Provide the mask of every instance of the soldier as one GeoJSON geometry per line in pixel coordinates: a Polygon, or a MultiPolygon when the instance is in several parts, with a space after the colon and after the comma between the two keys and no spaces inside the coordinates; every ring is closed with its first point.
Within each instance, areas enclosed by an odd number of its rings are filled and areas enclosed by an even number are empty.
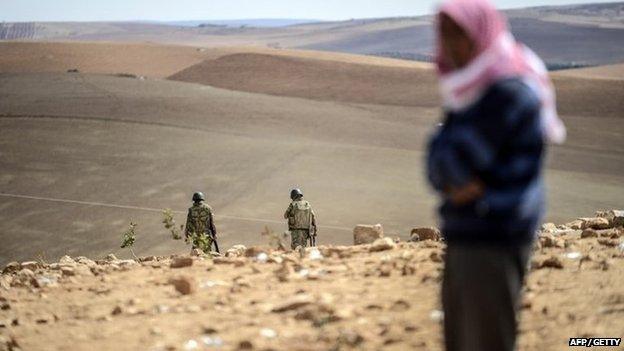
{"type": "Polygon", "coordinates": [[[315,215],[309,202],[303,199],[303,195],[300,189],[292,189],[290,196],[292,201],[285,213],[284,218],[288,220],[288,226],[291,233],[291,247],[293,250],[298,247],[306,247],[309,239],[316,236],[317,230],[315,215]]]}
{"type": "MultiPolygon", "coordinates": [[[[212,208],[208,205],[204,203],[205,199],[204,194],[200,192],[195,192],[192,198],[194,204],[189,208],[187,218],[185,229],[185,236],[187,241],[194,234],[201,234],[209,236],[211,240],[208,242],[214,242],[217,253],[219,250],[216,241],[217,233],[215,225],[214,226],[213,212],[212,208]]],[[[197,247],[193,247],[194,250],[197,247]]]]}

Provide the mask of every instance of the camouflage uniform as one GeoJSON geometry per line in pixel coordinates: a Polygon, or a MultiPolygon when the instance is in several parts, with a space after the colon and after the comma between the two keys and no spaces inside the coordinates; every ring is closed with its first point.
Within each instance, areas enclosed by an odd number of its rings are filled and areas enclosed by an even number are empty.
{"type": "Polygon", "coordinates": [[[216,236],[216,230],[213,218],[213,211],[211,207],[203,202],[196,202],[189,208],[187,218],[185,229],[185,235],[188,239],[193,233],[201,233],[212,237],[216,236]]]}
{"type": "Polygon", "coordinates": [[[316,232],[316,226],[315,215],[309,203],[301,197],[299,199],[293,200],[284,214],[284,218],[288,220],[289,230],[291,234],[291,248],[294,250],[297,246],[307,247],[311,229],[316,232]],[[306,207],[309,208],[311,217],[309,223],[296,223],[295,216],[296,206],[306,207]]]}

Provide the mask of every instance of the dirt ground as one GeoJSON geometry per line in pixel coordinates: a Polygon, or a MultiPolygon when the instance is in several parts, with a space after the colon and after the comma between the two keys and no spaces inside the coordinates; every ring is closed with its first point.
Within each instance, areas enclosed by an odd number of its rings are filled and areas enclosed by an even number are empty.
{"type": "MultiPolygon", "coordinates": [[[[262,247],[231,249],[228,259],[186,256],[142,258],[140,263],[108,257],[95,262],[85,258],[62,258],[59,263],[43,265],[39,262],[23,263],[32,270],[0,275],[0,332],[5,343],[19,346],[20,350],[355,350],[442,350],[441,321],[439,294],[444,244],[433,241],[392,243],[376,243],[358,246],[323,246],[303,252],[284,252],[262,247]]],[[[622,229],[595,230],[596,237],[581,238],[581,231],[565,229],[542,235],[534,253],[522,304],[519,350],[566,350],[569,337],[621,337],[624,329],[624,247],[621,240],[622,229]]]]}

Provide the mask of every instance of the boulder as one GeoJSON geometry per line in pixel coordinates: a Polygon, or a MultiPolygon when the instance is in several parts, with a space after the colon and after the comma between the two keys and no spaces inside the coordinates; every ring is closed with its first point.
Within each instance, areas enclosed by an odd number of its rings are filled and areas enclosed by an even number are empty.
{"type": "Polygon", "coordinates": [[[4,268],[2,272],[4,274],[13,273],[18,271],[21,269],[21,265],[17,262],[9,262],[4,268]]]}
{"type": "Polygon", "coordinates": [[[565,227],[575,230],[578,230],[582,229],[583,221],[579,219],[575,220],[566,224],[565,223],[565,227]]]}
{"type": "Polygon", "coordinates": [[[593,229],[585,229],[581,234],[581,238],[594,238],[598,237],[598,233],[593,229]]]}
{"type": "Polygon", "coordinates": [[[225,256],[228,257],[240,257],[244,255],[247,250],[246,246],[242,245],[234,245],[234,246],[227,250],[225,256]]]}
{"type": "Polygon", "coordinates": [[[92,260],[82,256],[77,258],[76,259],[75,261],[79,264],[84,265],[90,268],[97,266],[96,262],[92,260]]]}
{"type": "Polygon", "coordinates": [[[610,220],[613,227],[624,227],[624,210],[612,210],[611,212],[611,216],[610,220]]]}
{"type": "Polygon", "coordinates": [[[396,247],[396,243],[392,239],[388,237],[386,237],[375,240],[369,249],[369,252],[376,252],[394,249],[396,247]]]}
{"type": "Polygon", "coordinates": [[[547,248],[551,247],[564,248],[565,246],[565,240],[561,238],[554,236],[553,234],[547,233],[548,234],[543,234],[539,236],[539,241],[541,245],[541,247],[547,248]]]}
{"type": "Polygon", "coordinates": [[[171,262],[170,264],[170,268],[178,268],[189,267],[193,265],[193,259],[190,257],[174,257],[171,262]]]}
{"type": "Polygon", "coordinates": [[[35,261],[25,261],[27,262],[22,262],[20,266],[23,270],[25,268],[35,271],[36,269],[41,267],[41,264],[35,261]]]}
{"type": "Polygon", "coordinates": [[[624,210],[611,210],[609,211],[600,211],[596,212],[596,217],[606,218],[609,222],[611,227],[615,228],[620,227],[624,227],[624,210]]]}
{"type": "Polygon", "coordinates": [[[582,221],[581,229],[593,229],[597,230],[606,229],[610,228],[610,223],[609,219],[601,217],[595,217],[591,218],[583,218],[579,219],[582,221]]]}
{"type": "Polygon", "coordinates": [[[375,225],[358,225],[354,228],[353,233],[354,241],[354,245],[368,244],[372,243],[376,240],[381,238],[384,236],[382,224],[377,224],[375,225]]]}
{"type": "Polygon", "coordinates": [[[561,269],[564,267],[563,263],[559,257],[555,256],[551,256],[549,257],[545,257],[535,258],[532,262],[532,268],[534,269],[551,268],[561,269]]]}
{"type": "Polygon", "coordinates": [[[59,264],[63,265],[72,265],[76,264],[75,260],[70,257],[71,256],[66,255],[62,257],[61,257],[59,261],[59,264]]]}
{"type": "Polygon", "coordinates": [[[422,228],[418,228],[412,229],[411,233],[411,237],[410,241],[418,241],[428,240],[439,241],[441,240],[441,233],[439,229],[432,227],[424,227],[422,228]],[[418,239],[416,240],[416,236],[418,239]]]}
{"type": "Polygon", "coordinates": [[[193,277],[189,276],[176,276],[178,277],[171,278],[169,282],[174,286],[177,291],[184,295],[194,294],[197,290],[197,282],[193,277]]]}
{"type": "Polygon", "coordinates": [[[35,275],[33,271],[25,268],[26,269],[21,269],[16,275],[12,282],[13,287],[14,286],[22,286],[26,287],[31,286],[35,279],[35,275]]]}
{"type": "Polygon", "coordinates": [[[541,232],[548,233],[553,233],[557,231],[558,230],[557,226],[553,223],[543,223],[541,227],[541,232]]]}

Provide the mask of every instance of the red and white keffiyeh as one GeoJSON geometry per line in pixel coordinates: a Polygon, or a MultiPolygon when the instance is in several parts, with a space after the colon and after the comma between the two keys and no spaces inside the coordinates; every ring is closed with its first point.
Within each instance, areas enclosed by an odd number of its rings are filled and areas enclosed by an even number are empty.
{"type": "Polygon", "coordinates": [[[517,42],[509,31],[506,19],[493,5],[489,0],[448,0],[441,5],[438,13],[447,15],[463,28],[476,45],[477,55],[465,68],[455,70],[442,49],[440,32],[438,28],[438,40],[436,61],[444,107],[452,111],[460,111],[475,103],[485,92],[490,85],[501,79],[509,77],[521,77],[540,99],[542,104],[541,114],[542,126],[545,138],[550,142],[559,144],[564,142],[566,137],[566,128],[557,113],[555,91],[543,61],[529,48],[517,42]]]}

